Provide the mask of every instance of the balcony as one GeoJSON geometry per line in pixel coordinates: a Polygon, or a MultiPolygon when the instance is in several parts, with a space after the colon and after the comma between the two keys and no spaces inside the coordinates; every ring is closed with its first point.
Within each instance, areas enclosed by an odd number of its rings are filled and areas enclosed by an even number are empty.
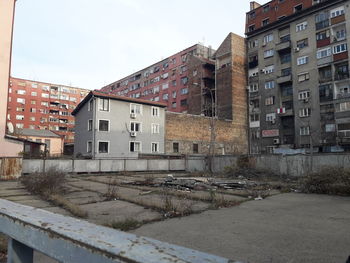
{"type": "Polygon", "coordinates": [[[348,58],[348,51],[346,51],[341,53],[335,54],[333,55],[333,59],[334,61],[338,61],[343,60],[348,58]]]}
{"type": "Polygon", "coordinates": [[[331,39],[329,38],[325,38],[327,39],[318,40],[317,43],[317,48],[319,48],[330,45],[331,43],[331,39]]]}
{"type": "Polygon", "coordinates": [[[339,94],[338,93],[336,97],[337,99],[350,98],[350,93],[340,93],[339,94]]]}
{"type": "Polygon", "coordinates": [[[291,74],[289,75],[281,76],[277,78],[277,83],[280,84],[290,82],[292,82],[292,76],[291,74]]]}
{"type": "Polygon", "coordinates": [[[332,25],[340,23],[345,21],[345,14],[332,18],[331,19],[331,23],[332,25]]]}
{"type": "Polygon", "coordinates": [[[252,121],[254,122],[250,122],[249,127],[252,128],[259,128],[260,126],[260,121],[252,121]]]}
{"type": "Polygon", "coordinates": [[[279,52],[287,50],[290,50],[291,48],[291,42],[289,41],[283,41],[285,42],[281,42],[276,45],[276,51],[279,52]]]}
{"type": "Polygon", "coordinates": [[[328,19],[317,23],[316,24],[316,30],[320,30],[324,28],[329,27],[329,21],[328,19]]]}
{"type": "Polygon", "coordinates": [[[344,72],[346,73],[341,73],[335,74],[335,80],[338,81],[342,80],[349,79],[349,73],[344,72]]]}

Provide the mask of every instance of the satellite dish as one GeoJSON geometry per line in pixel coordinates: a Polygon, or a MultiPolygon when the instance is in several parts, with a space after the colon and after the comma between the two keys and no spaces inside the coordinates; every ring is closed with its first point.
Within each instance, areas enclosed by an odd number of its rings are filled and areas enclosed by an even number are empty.
{"type": "Polygon", "coordinates": [[[10,134],[14,133],[14,127],[12,123],[10,122],[8,122],[7,125],[8,131],[10,134]]]}

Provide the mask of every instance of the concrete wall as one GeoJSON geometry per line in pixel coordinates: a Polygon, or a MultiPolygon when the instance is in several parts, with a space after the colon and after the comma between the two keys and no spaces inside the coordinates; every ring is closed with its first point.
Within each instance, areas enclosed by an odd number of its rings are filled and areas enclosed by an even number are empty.
{"type": "Polygon", "coordinates": [[[6,126],[7,109],[8,93],[11,59],[12,39],[12,35],[14,14],[15,0],[0,0],[0,48],[1,52],[0,61],[0,125],[0,156],[6,156],[4,157],[14,156],[18,156],[19,152],[23,151],[23,143],[8,140],[4,138],[5,134],[6,126]]]}
{"type": "MultiPolygon", "coordinates": [[[[159,160],[153,159],[148,160],[144,159],[110,159],[88,160],[79,160],[65,159],[49,160],[29,159],[25,159],[23,162],[23,174],[29,174],[31,173],[47,171],[52,168],[57,169],[66,173],[102,173],[109,172],[132,171],[186,171],[186,160],[181,159],[169,160],[163,159],[159,160]]],[[[0,160],[0,167],[1,165],[1,158],[0,160]]]]}

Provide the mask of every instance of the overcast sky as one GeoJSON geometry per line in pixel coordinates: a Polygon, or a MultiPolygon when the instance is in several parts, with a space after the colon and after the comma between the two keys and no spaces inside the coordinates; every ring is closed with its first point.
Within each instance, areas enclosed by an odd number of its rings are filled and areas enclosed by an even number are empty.
{"type": "Polygon", "coordinates": [[[200,42],[212,46],[215,50],[230,31],[244,36],[245,13],[249,10],[249,0],[220,0],[216,1],[202,0],[54,0],[18,0],[16,6],[12,70],[12,76],[21,78],[74,86],[90,89],[97,89],[171,55],[181,50],[200,42]]]}

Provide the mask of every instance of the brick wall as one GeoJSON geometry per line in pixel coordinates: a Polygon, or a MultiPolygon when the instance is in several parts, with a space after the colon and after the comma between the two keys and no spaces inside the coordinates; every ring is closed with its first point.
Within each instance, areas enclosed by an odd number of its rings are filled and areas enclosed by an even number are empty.
{"type": "MultiPolygon", "coordinates": [[[[193,144],[198,144],[199,154],[208,154],[210,141],[210,124],[211,118],[207,117],[187,114],[183,114],[167,112],[166,115],[166,122],[165,149],[166,153],[173,153],[173,143],[179,143],[179,153],[184,154],[193,154],[193,144]]],[[[245,125],[236,124],[231,121],[215,120],[216,142],[215,147],[215,154],[243,154],[247,153],[247,135],[245,125]]]]}

